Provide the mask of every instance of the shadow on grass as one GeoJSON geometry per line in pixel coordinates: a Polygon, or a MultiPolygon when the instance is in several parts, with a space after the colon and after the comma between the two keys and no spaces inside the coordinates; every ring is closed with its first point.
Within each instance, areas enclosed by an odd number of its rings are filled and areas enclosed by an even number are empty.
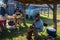
{"type": "Polygon", "coordinates": [[[8,30],[3,31],[1,35],[0,34],[0,39],[2,40],[5,39],[3,40],[7,39],[7,38],[12,40],[14,37],[23,36],[24,36],[24,35],[26,32],[28,28],[29,27],[22,27],[12,30],[10,30],[6,31],[8,30]],[[9,33],[9,31],[10,31],[10,32],[9,33]]]}
{"type": "Polygon", "coordinates": [[[59,35],[54,39],[56,40],[60,40],[60,36],[59,35]]]}
{"type": "MultiPolygon", "coordinates": [[[[44,40],[42,39],[46,40],[50,39],[51,40],[49,37],[49,36],[42,35],[40,36],[39,34],[38,40],[44,40]]],[[[55,40],[60,40],[60,36],[56,36],[54,39],[55,40]]],[[[52,40],[53,40],[53,39],[52,39],[52,40]]]]}
{"type": "MultiPolygon", "coordinates": [[[[12,32],[4,31],[0,37],[0,39],[4,39],[8,38],[9,39],[13,39],[14,37],[23,36],[25,36],[23,35],[27,32],[28,26],[24,26],[26,27],[21,27],[18,29],[10,31],[12,32]]],[[[50,26],[53,25],[53,19],[51,19],[44,17],[42,17],[40,18],[50,26]]],[[[32,24],[34,20],[30,19],[27,19],[27,23],[30,24],[32,24]]],[[[55,38],[60,40],[60,36],[57,37],[55,38]]],[[[57,20],[57,22],[60,22],[60,20],[57,20]]],[[[22,24],[22,19],[21,22],[22,24]]],[[[43,35],[43,37],[44,37],[44,36],[43,35]]]]}

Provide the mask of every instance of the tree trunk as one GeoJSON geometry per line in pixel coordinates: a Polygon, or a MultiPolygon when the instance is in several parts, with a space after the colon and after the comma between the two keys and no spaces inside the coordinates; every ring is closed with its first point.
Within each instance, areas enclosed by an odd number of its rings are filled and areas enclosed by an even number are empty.
{"type": "Polygon", "coordinates": [[[52,4],[54,5],[53,8],[54,8],[53,11],[53,17],[54,27],[57,31],[57,4],[52,4]]]}
{"type": "Polygon", "coordinates": [[[26,10],[25,12],[26,7],[24,3],[23,5],[24,9],[23,18],[24,16],[23,21],[24,25],[26,25],[26,10]]]}
{"type": "MultiPolygon", "coordinates": [[[[24,16],[23,21],[24,25],[27,26],[26,23],[26,10],[25,12],[26,8],[25,1],[23,5],[24,7],[24,11],[23,18],[24,16]]],[[[30,5],[29,3],[28,6],[30,5]]]]}
{"type": "Polygon", "coordinates": [[[49,8],[50,7],[52,9],[53,13],[53,19],[54,27],[56,30],[57,32],[57,4],[55,2],[53,5],[53,9],[49,4],[47,4],[49,8]]]}
{"type": "Polygon", "coordinates": [[[49,16],[49,6],[48,8],[48,18],[49,16]]]}

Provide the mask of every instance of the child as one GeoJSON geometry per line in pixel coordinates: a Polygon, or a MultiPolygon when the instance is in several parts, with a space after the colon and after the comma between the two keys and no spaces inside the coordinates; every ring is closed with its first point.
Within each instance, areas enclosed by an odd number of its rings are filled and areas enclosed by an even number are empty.
{"type": "Polygon", "coordinates": [[[15,13],[15,25],[21,26],[20,23],[21,12],[19,8],[17,7],[14,13],[15,13]]]}
{"type": "Polygon", "coordinates": [[[28,40],[32,40],[32,36],[33,30],[33,26],[30,26],[30,27],[27,32],[27,38],[28,40]]]}

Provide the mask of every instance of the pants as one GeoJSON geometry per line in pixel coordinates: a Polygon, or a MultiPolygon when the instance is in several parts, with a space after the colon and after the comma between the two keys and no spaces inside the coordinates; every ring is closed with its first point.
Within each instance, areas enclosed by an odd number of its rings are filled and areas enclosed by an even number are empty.
{"type": "Polygon", "coordinates": [[[38,30],[37,29],[33,31],[34,36],[34,40],[37,40],[38,36],[38,30]]]}
{"type": "Polygon", "coordinates": [[[38,32],[40,32],[40,29],[35,29],[33,32],[34,36],[34,40],[38,40],[38,32]]]}

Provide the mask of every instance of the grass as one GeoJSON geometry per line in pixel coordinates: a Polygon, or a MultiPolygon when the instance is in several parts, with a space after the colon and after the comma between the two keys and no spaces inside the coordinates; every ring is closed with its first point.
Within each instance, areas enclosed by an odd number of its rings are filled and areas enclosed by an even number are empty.
{"type": "MultiPolygon", "coordinates": [[[[27,19],[27,26],[25,26],[27,27],[23,26],[23,22],[22,21],[24,20],[20,19],[22,20],[20,21],[22,26],[24,27],[22,27],[17,30],[15,30],[11,32],[4,32],[5,35],[3,35],[3,39],[0,38],[0,40],[28,40],[26,38],[26,34],[27,30],[29,27],[33,22],[33,20],[29,19],[27,19]],[[19,30],[19,31],[18,32],[18,30],[19,30]]],[[[53,27],[53,15],[51,10],[50,13],[50,14],[48,18],[47,14],[41,14],[41,19],[48,24],[48,27],[53,27]]],[[[60,10],[58,10],[57,13],[57,38],[56,36],[55,40],[60,40],[60,10]]],[[[42,34],[46,36],[46,31],[42,34]]],[[[40,36],[40,33],[39,34],[40,36]]]]}

